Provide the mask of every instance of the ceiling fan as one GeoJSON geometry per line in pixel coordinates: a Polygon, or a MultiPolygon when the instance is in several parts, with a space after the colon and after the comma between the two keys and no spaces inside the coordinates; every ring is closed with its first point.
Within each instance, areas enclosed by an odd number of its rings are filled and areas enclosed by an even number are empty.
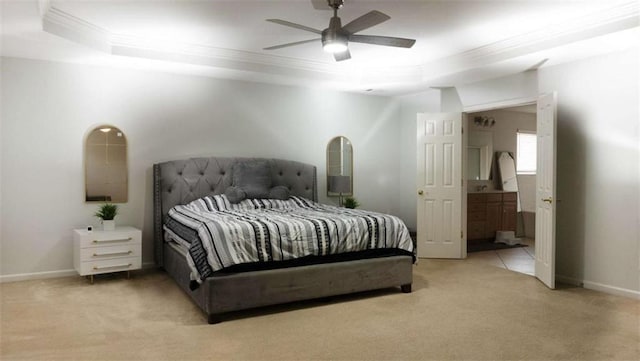
{"type": "Polygon", "coordinates": [[[327,0],[328,4],[333,10],[334,15],[330,20],[329,27],[321,31],[313,28],[283,20],[277,19],[267,19],[267,21],[286,26],[315,33],[321,35],[321,38],[307,40],[283,44],[264,48],[264,50],[273,50],[291,46],[314,42],[321,40],[324,50],[333,54],[336,61],[343,61],[351,58],[347,43],[352,42],[397,47],[410,48],[415,44],[415,39],[368,35],[357,35],[356,33],[379,24],[390,19],[389,16],[381,12],[374,10],[353,20],[344,26],[341,25],[341,20],[337,15],[338,8],[341,8],[344,2],[343,0],[327,0]]]}

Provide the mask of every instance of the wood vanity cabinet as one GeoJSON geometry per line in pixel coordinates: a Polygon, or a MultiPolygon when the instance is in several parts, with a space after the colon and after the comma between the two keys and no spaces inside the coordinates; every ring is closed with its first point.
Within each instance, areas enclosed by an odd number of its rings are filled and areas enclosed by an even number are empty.
{"type": "Polygon", "coordinates": [[[468,193],[467,212],[467,240],[473,242],[494,240],[496,235],[496,231],[516,231],[517,209],[517,192],[501,192],[499,193],[468,193]]]}

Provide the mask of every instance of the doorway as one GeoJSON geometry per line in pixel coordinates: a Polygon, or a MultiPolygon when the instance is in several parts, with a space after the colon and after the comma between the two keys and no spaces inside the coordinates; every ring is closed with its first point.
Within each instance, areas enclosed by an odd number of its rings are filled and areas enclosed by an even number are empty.
{"type": "Polygon", "coordinates": [[[553,92],[538,95],[537,99],[523,101],[515,100],[504,102],[498,106],[469,109],[465,108],[466,113],[417,113],[417,215],[418,219],[417,238],[418,256],[422,258],[467,258],[467,238],[464,231],[467,226],[467,197],[463,197],[467,192],[468,184],[462,170],[467,164],[466,146],[468,141],[467,132],[462,132],[462,124],[468,124],[468,113],[536,103],[536,118],[537,164],[535,194],[535,276],[551,289],[555,288],[556,202],[556,156],[557,93],[553,92]]]}
{"type": "Polygon", "coordinates": [[[523,105],[468,113],[465,126],[466,134],[466,165],[463,170],[467,184],[466,190],[467,206],[466,222],[467,248],[467,258],[517,272],[535,276],[535,221],[536,173],[535,168],[536,104],[523,105]],[[527,142],[533,137],[534,143],[527,142]]]}

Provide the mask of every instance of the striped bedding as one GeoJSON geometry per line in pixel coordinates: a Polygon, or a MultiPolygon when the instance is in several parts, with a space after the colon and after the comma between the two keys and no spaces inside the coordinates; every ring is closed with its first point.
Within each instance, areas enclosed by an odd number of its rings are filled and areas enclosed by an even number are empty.
{"type": "Polygon", "coordinates": [[[215,195],[202,198],[185,205],[176,206],[170,210],[164,226],[166,237],[177,242],[188,249],[187,260],[192,272],[191,279],[200,283],[215,272],[239,264],[284,261],[309,256],[321,256],[376,249],[398,249],[414,255],[415,250],[407,228],[399,218],[390,215],[367,211],[350,209],[320,204],[304,198],[293,196],[286,200],[262,199],[247,199],[232,205],[224,195],[215,195]]]}

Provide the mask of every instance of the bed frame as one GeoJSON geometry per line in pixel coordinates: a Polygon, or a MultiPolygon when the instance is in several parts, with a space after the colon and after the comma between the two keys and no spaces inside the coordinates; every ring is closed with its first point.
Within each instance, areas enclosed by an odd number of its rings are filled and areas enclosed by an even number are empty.
{"type": "Polygon", "coordinates": [[[406,293],[411,292],[413,257],[403,255],[300,266],[294,267],[218,275],[208,278],[194,291],[190,290],[190,269],[183,254],[174,246],[164,241],[162,226],[169,210],[175,205],[184,204],[207,195],[222,194],[232,183],[232,167],[237,162],[265,160],[271,163],[273,185],[287,186],[292,194],[317,201],[316,166],[288,160],[260,158],[230,158],[213,157],[209,158],[195,158],[158,163],[153,165],[154,199],[154,247],[156,264],[164,268],[177,283],[207,315],[209,323],[218,323],[222,313],[264,306],[398,286],[406,293]]]}

